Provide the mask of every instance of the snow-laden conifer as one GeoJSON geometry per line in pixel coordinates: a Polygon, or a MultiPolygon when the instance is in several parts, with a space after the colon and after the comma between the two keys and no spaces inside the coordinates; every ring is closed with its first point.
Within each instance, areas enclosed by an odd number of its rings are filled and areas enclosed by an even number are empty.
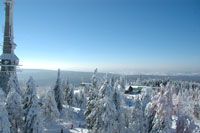
{"type": "Polygon", "coordinates": [[[30,133],[29,132],[37,133],[41,133],[42,131],[42,119],[43,121],[41,114],[41,108],[38,102],[38,99],[36,93],[36,86],[34,81],[32,77],[30,77],[30,78],[26,84],[27,86],[26,92],[25,92],[23,104],[24,108],[24,117],[25,115],[24,124],[24,132],[30,133]]]}
{"type": "Polygon", "coordinates": [[[18,94],[19,93],[21,96],[22,94],[22,93],[20,89],[18,79],[16,74],[12,74],[9,79],[8,84],[7,82],[7,87],[5,91],[6,94],[8,94],[12,88],[14,88],[18,94]]]}
{"type": "Polygon", "coordinates": [[[9,118],[9,120],[12,126],[11,127],[11,132],[18,132],[19,129],[22,129],[23,119],[22,119],[23,117],[21,100],[22,100],[20,95],[18,94],[14,88],[12,88],[8,94],[6,102],[6,108],[8,112],[9,118]]]}
{"type": "Polygon", "coordinates": [[[70,87],[67,98],[67,102],[69,106],[70,104],[70,106],[74,104],[74,88],[72,87],[70,87]]]}
{"type": "Polygon", "coordinates": [[[80,94],[79,92],[77,96],[78,100],[77,98],[77,104],[80,108],[81,110],[85,110],[87,102],[87,100],[83,90],[80,90],[80,94]]]}
{"type": "Polygon", "coordinates": [[[60,74],[60,70],[59,68],[58,73],[56,84],[54,88],[55,100],[57,104],[57,109],[58,107],[59,112],[61,112],[63,108],[64,99],[64,95],[61,81],[60,74]]]}
{"type": "Polygon", "coordinates": [[[189,114],[187,110],[186,111],[184,107],[185,105],[185,100],[184,102],[182,98],[180,94],[179,96],[178,107],[177,108],[176,115],[177,113],[176,128],[176,133],[197,133],[195,132],[200,131],[200,126],[197,126],[194,121],[194,120],[190,115],[189,117],[190,112],[189,114]]]}
{"type": "Polygon", "coordinates": [[[151,132],[159,132],[166,133],[171,132],[172,120],[172,111],[173,113],[172,106],[172,95],[170,86],[166,87],[165,88],[162,84],[161,89],[161,91],[160,96],[158,100],[156,112],[153,122],[153,126],[151,132]]]}
{"type": "Polygon", "coordinates": [[[96,88],[98,84],[97,78],[97,74],[98,70],[97,67],[94,71],[91,81],[92,81],[92,84],[93,88],[96,88]]]}
{"type": "Polygon", "coordinates": [[[70,85],[69,80],[65,80],[67,81],[63,81],[62,86],[63,86],[64,96],[64,100],[67,101],[70,89],[70,85]]]}
{"type": "Polygon", "coordinates": [[[5,107],[5,104],[1,102],[0,103],[0,133],[10,133],[10,129],[11,125],[8,119],[8,113],[5,107]]]}
{"type": "Polygon", "coordinates": [[[6,97],[5,93],[2,89],[1,87],[0,89],[0,103],[5,103],[6,101],[6,97]]]}
{"type": "Polygon", "coordinates": [[[115,81],[114,76],[111,76],[110,81],[111,88],[112,87],[116,86],[115,85],[115,81]]]}
{"type": "Polygon", "coordinates": [[[95,112],[96,108],[95,107],[97,102],[98,96],[97,97],[98,91],[97,93],[99,86],[98,86],[99,84],[97,78],[97,69],[95,69],[91,80],[92,84],[92,85],[89,89],[88,99],[85,112],[84,113],[87,124],[88,129],[90,129],[91,130],[94,126],[94,122],[95,122],[97,117],[96,116],[96,112],[95,114],[96,110],[95,112]]]}
{"type": "Polygon", "coordinates": [[[124,76],[120,76],[120,87],[122,91],[124,91],[126,86],[125,81],[125,80],[124,76]]]}
{"type": "Polygon", "coordinates": [[[113,95],[114,90],[110,85],[108,81],[108,79],[106,79],[102,87],[100,88],[99,93],[99,98],[95,107],[96,109],[93,110],[92,114],[96,114],[96,120],[92,129],[93,132],[119,132],[119,121],[117,121],[118,114],[117,111],[116,107],[113,101],[113,95]]]}
{"type": "Polygon", "coordinates": [[[138,97],[135,101],[133,109],[131,113],[131,117],[130,124],[131,130],[133,133],[137,132],[138,133],[144,133],[145,131],[145,119],[143,115],[142,105],[141,103],[141,99],[140,101],[138,97]]]}
{"type": "Polygon", "coordinates": [[[56,120],[59,116],[59,113],[55,99],[53,90],[49,90],[47,94],[44,99],[44,101],[42,107],[42,108],[44,119],[46,122],[52,122],[56,120]]]}

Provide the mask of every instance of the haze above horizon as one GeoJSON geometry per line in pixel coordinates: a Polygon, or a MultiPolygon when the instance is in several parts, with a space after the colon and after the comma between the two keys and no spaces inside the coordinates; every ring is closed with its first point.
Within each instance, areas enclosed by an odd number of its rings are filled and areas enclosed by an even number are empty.
{"type": "MultiPolygon", "coordinates": [[[[16,49],[16,54],[20,59],[20,63],[25,68],[50,69],[55,69],[60,68],[64,70],[91,71],[95,68],[105,71],[125,72],[140,71],[200,71],[200,0],[166,0],[168,1],[155,0],[77,0],[15,0],[14,15],[14,29],[15,43],[18,45],[16,49]]],[[[4,5],[2,1],[0,4],[0,22],[3,31],[4,19],[4,5]]],[[[1,41],[3,43],[3,32],[0,33],[1,41]]]]}

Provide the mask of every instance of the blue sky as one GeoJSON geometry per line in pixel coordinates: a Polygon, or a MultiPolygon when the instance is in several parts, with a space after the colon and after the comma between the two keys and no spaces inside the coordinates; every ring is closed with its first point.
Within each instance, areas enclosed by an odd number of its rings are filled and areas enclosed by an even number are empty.
{"type": "MultiPolygon", "coordinates": [[[[185,71],[194,70],[200,70],[200,0],[15,0],[14,15],[14,27],[15,41],[18,45],[16,52],[24,68],[58,69],[59,68],[66,70],[90,71],[97,67],[103,71],[132,71],[136,70],[169,71],[181,70],[185,71]]],[[[0,21],[3,30],[4,16],[4,6],[2,1],[0,4],[0,21]]],[[[3,33],[1,32],[0,36],[2,43],[3,33]]]]}

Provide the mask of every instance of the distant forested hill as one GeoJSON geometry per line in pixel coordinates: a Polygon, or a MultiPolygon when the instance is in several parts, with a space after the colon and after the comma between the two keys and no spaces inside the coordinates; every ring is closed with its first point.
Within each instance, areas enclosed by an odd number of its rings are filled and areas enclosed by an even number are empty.
{"type": "MultiPolygon", "coordinates": [[[[57,75],[57,71],[53,70],[49,70],[31,69],[24,69],[23,71],[18,73],[18,77],[21,85],[24,85],[25,81],[31,76],[33,77],[36,82],[39,86],[54,86],[56,79],[57,75]]],[[[70,82],[72,84],[76,86],[80,85],[81,81],[88,82],[90,82],[93,72],[85,72],[67,71],[62,71],[61,69],[61,77],[63,80],[67,80],[67,78],[70,82]]],[[[200,75],[196,75],[192,76],[193,75],[187,76],[182,75],[180,76],[169,76],[151,75],[141,75],[142,79],[167,79],[176,80],[193,81],[200,82],[200,75]]],[[[138,75],[126,75],[125,78],[129,81],[135,80],[140,76],[138,75]]],[[[121,75],[117,74],[108,74],[109,76],[113,75],[115,79],[119,79],[121,75]]],[[[107,74],[105,73],[100,73],[97,75],[101,78],[105,75],[107,74]]]]}

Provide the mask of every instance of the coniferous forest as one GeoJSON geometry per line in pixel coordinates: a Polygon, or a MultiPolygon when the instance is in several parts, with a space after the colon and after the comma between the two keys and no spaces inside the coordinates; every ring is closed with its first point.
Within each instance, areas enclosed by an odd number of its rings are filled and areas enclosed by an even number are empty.
{"type": "Polygon", "coordinates": [[[57,79],[54,86],[49,89],[48,92],[43,95],[39,95],[36,88],[38,87],[32,77],[27,81],[25,89],[21,89],[20,94],[16,90],[21,87],[15,85],[15,81],[13,77],[10,78],[6,93],[1,89],[0,91],[1,101],[0,129],[2,133],[32,132],[36,133],[49,132],[59,132],[62,130],[66,132],[72,132],[76,129],[78,132],[105,133],[182,133],[198,133],[200,130],[200,83],[190,81],[160,80],[154,79],[144,80],[140,77],[136,80],[130,81],[128,82],[123,75],[118,79],[115,78],[106,74],[100,78],[96,69],[94,72],[90,83],[83,83],[79,86],[73,86],[70,81],[61,79],[62,72],[58,69],[57,79]]]}
{"type": "Polygon", "coordinates": [[[0,133],[200,133],[200,36],[200,1],[196,0],[79,0],[26,0],[22,1],[10,0],[5,0],[0,2],[0,21],[3,33],[0,33],[0,47],[2,47],[0,58],[0,133]],[[14,7],[16,1],[16,10],[14,7]],[[101,70],[96,69],[92,70],[97,67],[101,70]],[[15,51],[16,47],[20,48],[15,51]],[[16,41],[19,45],[15,44],[16,41]]]}

